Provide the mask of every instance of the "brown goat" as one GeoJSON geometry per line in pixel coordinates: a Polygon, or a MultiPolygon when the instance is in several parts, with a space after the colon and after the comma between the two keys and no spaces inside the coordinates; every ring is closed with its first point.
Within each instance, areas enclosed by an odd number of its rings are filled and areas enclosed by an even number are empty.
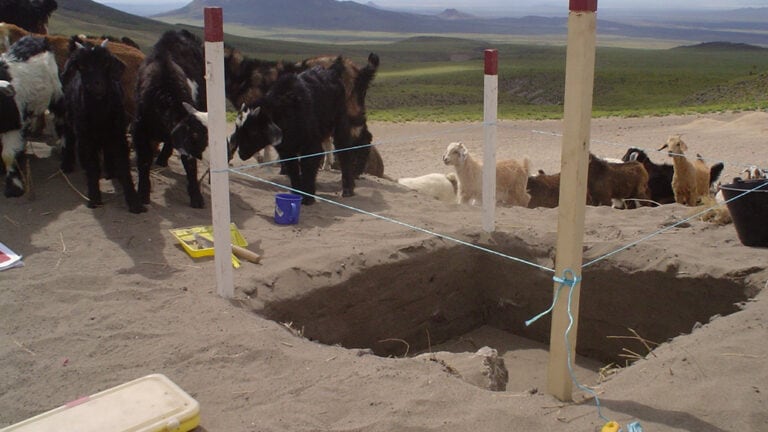
{"type": "Polygon", "coordinates": [[[709,178],[710,174],[709,169],[704,162],[698,159],[693,163],[687,159],[684,153],[688,148],[685,142],[681,139],[680,135],[671,135],[666,142],[659,150],[668,149],[669,153],[673,160],[674,173],[672,180],[672,186],[675,197],[677,203],[689,206],[696,206],[700,198],[709,194],[709,178]]]}
{"type": "Polygon", "coordinates": [[[535,208],[539,207],[554,208],[559,205],[559,195],[560,173],[548,175],[543,170],[539,170],[537,175],[528,177],[527,187],[527,191],[530,195],[530,200],[528,204],[528,208],[535,208]]]}
{"type": "MultiPolygon", "coordinates": [[[[650,193],[648,187],[648,173],[640,162],[611,163],[597,157],[590,153],[589,157],[588,180],[587,184],[588,194],[588,205],[612,205],[612,199],[620,200],[629,199],[650,200],[650,193]]],[[[631,201],[627,203],[628,207],[635,207],[631,201]]]]}
{"type": "MultiPolygon", "coordinates": [[[[117,42],[108,42],[107,50],[125,64],[125,71],[121,79],[125,109],[130,119],[134,119],[135,109],[135,95],[136,80],[139,67],[145,56],[143,52],[131,46],[117,42]]],[[[56,62],[60,72],[64,71],[65,65],[70,53],[69,47],[70,37],[58,35],[45,35],[55,56],[56,62]]],[[[15,25],[7,23],[0,23],[0,43],[4,43],[7,37],[10,44],[30,33],[15,25]]],[[[102,39],[84,39],[94,45],[101,45],[102,39]]]]}

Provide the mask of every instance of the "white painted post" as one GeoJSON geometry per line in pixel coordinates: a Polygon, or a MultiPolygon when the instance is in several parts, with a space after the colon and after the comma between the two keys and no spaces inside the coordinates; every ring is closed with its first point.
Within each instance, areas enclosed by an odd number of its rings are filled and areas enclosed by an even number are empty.
{"type": "Polygon", "coordinates": [[[204,12],[205,38],[205,68],[207,87],[208,131],[209,141],[211,190],[211,205],[214,241],[217,292],[221,297],[234,298],[230,222],[230,211],[228,177],[228,153],[226,141],[226,117],[224,79],[223,20],[222,9],[218,7],[205,7],[204,12]]]}
{"type": "Polygon", "coordinates": [[[484,80],[484,140],[482,186],[482,224],[483,230],[489,233],[495,231],[496,185],[496,137],[498,101],[498,53],[496,49],[485,49],[484,80]]]}
{"type": "MultiPolygon", "coordinates": [[[[568,21],[568,37],[564,108],[564,128],[561,158],[561,176],[558,218],[558,234],[556,254],[556,275],[563,278],[565,270],[571,269],[577,277],[581,277],[582,252],[586,199],[591,115],[594,79],[597,0],[570,0],[570,11],[568,21]]],[[[568,336],[570,351],[566,349],[565,334],[569,324],[568,308],[569,286],[565,286],[558,294],[559,283],[555,283],[556,304],[552,314],[549,360],[547,374],[547,388],[549,393],[563,401],[572,401],[572,381],[568,365],[574,361],[578,326],[580,284],[576,283],[573,289],[571,305],[572,326],[568,336]]]]}

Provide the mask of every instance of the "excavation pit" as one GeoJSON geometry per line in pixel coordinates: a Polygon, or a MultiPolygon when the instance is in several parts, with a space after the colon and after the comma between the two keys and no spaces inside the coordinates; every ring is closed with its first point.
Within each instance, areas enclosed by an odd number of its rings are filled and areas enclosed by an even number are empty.
{"type": "MultiPolygon", "coordinates": [[[[277,322],[289,323],[307,338],[326,344],[354,348],[370,348],[376,355],[400,357],[425,351],[443,342],[456,339],[483,326],[488,326],[537,342],[549,344],[551,316],[547,315],[526,328],[525,322],[550,306],[554,289],[553,274],[532,266],[463,246],[415,247],[399,250],[400,259],[367,268],[340,282],[309,291],[302,296],[264,303],[259,313],[277,322]]],[[[627,353],[648,354],[648,347],[691,332],[699,325],[708,323],[714,316],[723,316],[739,311],[744,302],[758,292],[745,281],[750,272],[740,272],[725,278],[685,274],[672,264],[660,269],[637,270],[605,260],[586,268],[582,276],[577,353],[605,364],[628,364],[627,353]],[[637,336],[651,342],[643,343],[637,336]]],[[[504,240],[501,253],[552,268],[552,250],[534,250],[522,241],[513,238],[504,240]]]]}

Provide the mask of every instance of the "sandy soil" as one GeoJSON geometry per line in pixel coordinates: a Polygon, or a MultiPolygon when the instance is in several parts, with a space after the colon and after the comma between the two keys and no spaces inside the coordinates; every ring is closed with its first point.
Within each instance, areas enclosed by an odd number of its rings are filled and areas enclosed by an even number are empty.
{"type": "MultiPolygon", "coordinates": [[[[638,420],[646,431],[768,431],[768,346],[766,340],[768,249],[742,246],[732,225],[719,226],[694,219],[656,235],[661,228],[694,215],[698,210],[676,205],[625,211],[602,207],[588,207],[584,241],[585,261],[594,260],[643,238],[643,242],[584,267],[575,377],[599,395],[600,413],[590,393],[574,388],[574,403],[561,402],[547,393],[549,316],[527,327],[522,323],[547,308],[552,298],[557,209],[499,208],[496,232],[489,236],[480,232],[480,208],[442,203],[407,190],[386,179],[361,178],[354,197],[340,199],[340,174],[324,171],[319,178],[319,196],[367,211],[363,214],[325,202],[303,208],[299,225],[279,226],[273,220],[275,187],[257,179],[287,183],[273,168],[253,168],[231,177],[231,215],[252,250],[263,255],[261,264],[245,263],[235,271],[235,300],[224,300],[216,294],[214,259],[189,257],[168,232],[171,228],[210,224],[210,209],[190,209],[181,166],[175,157],[170,168],[154,172],[152,203],[147,214],[130,215],[120,194],[106,181],[105,206],[89,210],[75,190],[85,191],[81,170],[64,179],[45,145],[35,145],[32,164],[35,198],[0,199],[0,241],[23,255],[25,266],[0,273],[0,427],[7,426],[76,399],[151,373],[163,373],[201,402],[201,431],[310,431],[477,430],[596,431],[609,419],[625,425],[638,420]],[[485,345],[496,349],[510,371],[506,392],[485,390],[476,350],[485,345]]],[[[620,157],[630,145],[655,150],[673,133],[683,133],[691,152],[727,164],[722,179],[728,181],[749,164],[767,166],[768,113],[749,112],[711,115],[593,120],[591,149],[601,156],[620,157]]],[[[372,123],[371,128],[391,178],[452,171],[439,158],[449,141],[462,141],[477,155],[482,147],[482,123],[372,123]]],[[[502,121],[498,129],[498,158],[529,156],[534,170],[560,171],[561,121],[502,121]]],[[[662,153],[651,153],[656,162],[668,161],[662,153]]]]}

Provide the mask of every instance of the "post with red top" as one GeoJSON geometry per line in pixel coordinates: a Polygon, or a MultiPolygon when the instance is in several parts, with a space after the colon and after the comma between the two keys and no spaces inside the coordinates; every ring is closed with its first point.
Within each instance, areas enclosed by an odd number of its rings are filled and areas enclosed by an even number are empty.
{"type": "Polygon", "coordinates": [[[226,117],[224,80],[223,17],[221,7],[206,7],[204,11],[205,39],[205,73],[207,90],[208,128],[211,186],[211,205],[214,241],[217,292],[221,297],[234,298],[230,222],[230,216],[228,162],[228,152],[226,140],[226,117]]]}
{"type": "Polygon", "coordinates": [[[496,49],[486,49],[485,53],[484,76],[484,140],[482,186],[482,224],[483,230],[489,233],[495,231],[496,185],[496,128],[498,104],[498,53],[496,49]]]}
{"type": "Polygon", "coordinates": [[[569,370],[574,362],[578,327],[581,267],[583,257],[582,252],[587,184],[590,130],[594,77],[596,34],[596,20],[597,0],[570,0],[570,11],[568,21],[568,36],[564,106],[564,126],[561,157],[561,177],[558,216],[558,235],[556,251],[556,276],[563,278],[569,277],[575,282],[571,285],[566,284],[560,290],[561,282],[555,282],[555,307],[552,312],[552,317],[547,382],[548,392],[562,401],[572,401],[572,378],[569,370]],[[572,274],[565,275],[570,268],[572,274]]]}

